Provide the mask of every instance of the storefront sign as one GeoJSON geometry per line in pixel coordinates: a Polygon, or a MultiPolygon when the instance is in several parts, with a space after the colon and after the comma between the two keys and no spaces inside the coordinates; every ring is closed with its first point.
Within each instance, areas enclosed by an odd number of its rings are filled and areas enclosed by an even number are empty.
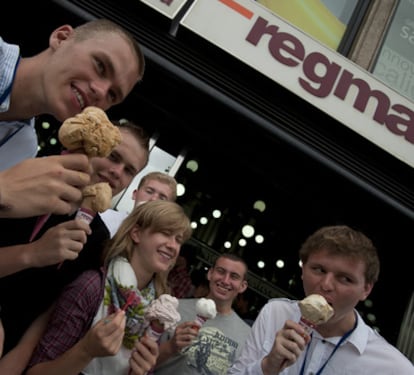
{"type": "Polygon", "coordinates": [[[167,17],[173,19],[188,0],[142,0],[140,1],[148,5],[161,13],[167,17]]]}
{"type": "Polygon", "coordinates": [[[409,165],[414,167],[414,102],[400,95],[379,81],[371,74],[333,50],[321,44],[251,0],[195,0],[181,22],[182,25],[226,51],[315,106],[409,165]]]}

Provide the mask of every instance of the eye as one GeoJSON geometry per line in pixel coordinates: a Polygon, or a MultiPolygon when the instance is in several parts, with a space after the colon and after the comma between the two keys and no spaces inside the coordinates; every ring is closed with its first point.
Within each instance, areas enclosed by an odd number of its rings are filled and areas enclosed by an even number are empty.
{"type": "Polygon", "coordinates": [[[101,76],[105,74],[105,66],[103,62],[99,59],[96,58],[95,60],[96,68],[98,72],[101,76]]]}
{"type": "Polygon", "coordinates": [[[110,101],[114,103],[118,102],[117,101],[117,96],[115,92],[116,91],[110,90],[109,90],[108,94],[110,98],[110,101]]]}

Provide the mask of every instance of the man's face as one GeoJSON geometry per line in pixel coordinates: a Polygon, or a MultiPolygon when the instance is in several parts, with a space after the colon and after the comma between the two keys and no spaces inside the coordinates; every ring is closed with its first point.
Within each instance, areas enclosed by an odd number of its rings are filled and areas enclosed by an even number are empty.
{"type": "Polygon", "coordinates": [[[238,294],[244,292],[247,287],[247,283],[245,279],[246,271],[245,265],[241,262],[232,260],[225,258],[219,258],[217,261],[215,266],[208,271],[207,277],[209,281],[210,289],[209,295],[218,301],[224,302],[226,301],[231,304],[238,294]]]}
{"type": "Polygon", "coordinates": [[[173,193],[170,186],[156,179],[146,181],[139,189],[134,190],[133,194],[133,198],[135,201],[135,206],[140,202],[156,200],[162,200],[173,201],[173,193]]]}
{"type": "Polygon", "coordinates": [[[362,260],[357,259],[339,254],[333,254],[326,250],[322,249],[309,255],[308,259],[302,267],[302,277],[304,290],[306,295],[315,293],[324,296],[327,301],[331,304],[335,312],[334,317],[330,319],[331,322],[341,319],[347,314],[353,315],[353,309],[359,302],[365,300],[371,291],[373,286],[365,281],[365,265],[362,260]]]}
{"type": "Polygon", "coordinates": [[[60,122],[80,112],[87,106],[96,106],[104,110],[123,101],[138,81],[138,68],[134,51],[124,38],[116,33],[103,32],[94,34],[88,39],[76,42],[73,37],[73,30],[68,26],[63,26],[52,34],[50,42],[52,52],[44,68],[44,76],[42,81],[47,109],[46,113],[52,113],[60,122]]]}
{"type": "Polygon", "coordinates": [[[147,160],[147,151],[143,148],[135,137],[126,128],[120,128],[121,134],[121,142],[111,153],[107,158],[96,157],[91,159],[91,163],[93,171],[91,178],[91,183],[104,182],[108,182],[112,189],[113,197],[128,186],[137,173],[145,167],[147,160]]]}

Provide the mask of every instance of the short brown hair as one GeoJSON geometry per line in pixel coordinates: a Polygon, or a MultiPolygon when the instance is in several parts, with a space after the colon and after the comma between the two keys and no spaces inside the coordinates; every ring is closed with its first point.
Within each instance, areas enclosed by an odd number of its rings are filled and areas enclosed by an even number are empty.
{"type": "Polygon", "coordinates": [[[371,240],[361,232],[353,229],[345,225],[339,225],[335,226],[326,226],[321,228],[308,237],[302,245],[299,252],[300,259],[304,265],[311,254],[323,250],[325,250],[332,254],[336,254],[355,259],[362,260],[365,265],[365,278],[367,283],[374,283],[378,280],[380,264],[376,248],[371,240]]]}

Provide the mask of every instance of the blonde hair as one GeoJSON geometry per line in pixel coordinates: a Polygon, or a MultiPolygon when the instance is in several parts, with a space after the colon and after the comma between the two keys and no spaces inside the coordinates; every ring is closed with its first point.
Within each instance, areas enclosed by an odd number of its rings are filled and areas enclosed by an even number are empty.
{"type": "MultiPolygon", "coordinates": [[[[174,202],[168,201],[157,200],[155,201],[149,201],[138,205],[124,220],[113,238],[108,241],[105,247],[102,255],[104,265],[107,266],[110,260],[116,256],[123,256],[130,262],[135,246],[130,234],[131,230],[137,225],[142,229],[149,229],[153,232],[169,232],[182,234],[182,244],[192,236],[192,230],[189,219],[181,206],[174,202]]],[[[165,293],[169,293],[170,290],[167,283],[168,272],[155,273],[154,279],[156,294],[158,296],[165,293]]]]}
{"type": "Polygon", "coordinates": [[[168,186],[170,189],[172,193],[171,200],[175,201],[177,197],[177,182],[175,178],[174,177],[162,172],[156,171],[147,174],[143,177],[142,178],[139,183],[138,188],[139,189],[145,185],[145,183],[151,180],[156,180],[168,186]]]}

